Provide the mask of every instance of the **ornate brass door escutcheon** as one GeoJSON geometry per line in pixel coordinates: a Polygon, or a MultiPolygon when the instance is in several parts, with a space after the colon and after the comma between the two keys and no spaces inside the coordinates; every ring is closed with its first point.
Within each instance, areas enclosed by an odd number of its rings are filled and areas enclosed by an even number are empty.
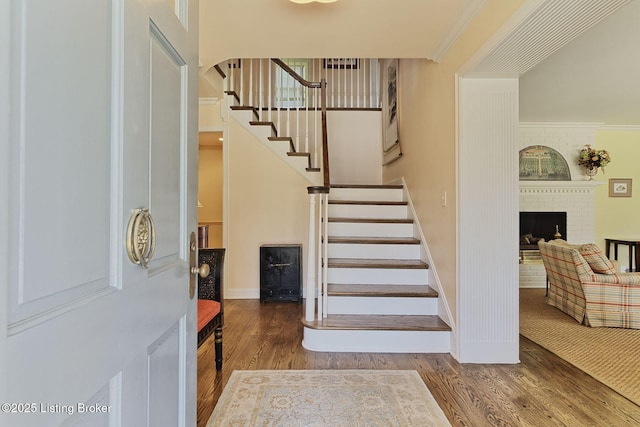
{"type": "Polygon", "coordinates": [[[133,212],[128,225],[126,239],[127,252],[130,260],[135,264],[139,265],[143,268],[148,268],[148,264],[154,254],[156,241],[155,230],[155,226],[151,215],[147,209],[137,208],[133,212]]]}
{"type": "Polygon", "coordinates": [[[207,263],[203,264],[199,267],[197,265],[198,261],[197,254],[197,250],[196,237],[195,232],[192,232],[190,239],[190,269],[189,292],[190,299],[194,298],[197,285],[197,277],[198,275],[203,278],[205,278],[209,275],[210,271],[210,267],[207,263]]]}

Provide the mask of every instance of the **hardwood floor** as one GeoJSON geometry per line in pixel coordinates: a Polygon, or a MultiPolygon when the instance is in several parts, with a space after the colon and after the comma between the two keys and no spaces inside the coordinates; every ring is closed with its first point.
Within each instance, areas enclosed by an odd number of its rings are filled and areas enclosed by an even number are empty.
{"type": "Polygon", "coordinates": [[[408,369],[417,371],[453,426],[640,426],[640,408],[604,385],[541,347],[523,337],[520,342],[520,365],[460,365],[449,355],[346,353],[318,353],[305,350],[301,345],[302,333],[301,319],[303,306],[295,303],[261,303],[257,300],[226,300],[225,305],[224,358],[222,371],[216,373],[212,338],[206,341],[198,350],[198,427],[205,426],[218,399],[233,370],[284,369],[408,369]]]}

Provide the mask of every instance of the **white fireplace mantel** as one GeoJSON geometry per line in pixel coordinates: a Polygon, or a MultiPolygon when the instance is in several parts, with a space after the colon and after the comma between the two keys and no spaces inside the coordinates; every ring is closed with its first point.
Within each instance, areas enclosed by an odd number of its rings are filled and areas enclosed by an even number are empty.
{"type": "Polygon", "coordinates": [[[520,181],[519,185],[520,193],[556,193],[579,192],[592,192],[597,187],[606,183],[605,181],[591,180],[585,180],[579,181],[575,180],[573,181],[520,181]]]}
{"type": "MultiPolygon", "coordinates": [[[[595,189],[599,186],[604,185],[606,181],[592,180],[576,180],[572,181],[519,181],[519,203],[521,212],[567,212],[566,236],[562,237],[572,243],[588,243],[594,241],[595,233],[595,189]]],[[[520,267],[520,287],[545,287],[546,281],[544,266],[540,263],[523,264],[520,267]]]]}

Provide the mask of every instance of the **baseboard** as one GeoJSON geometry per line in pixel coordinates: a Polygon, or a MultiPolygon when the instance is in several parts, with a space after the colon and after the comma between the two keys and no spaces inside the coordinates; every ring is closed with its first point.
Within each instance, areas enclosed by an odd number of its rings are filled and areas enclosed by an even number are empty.
{"type": "Polygon", "coordinates": [[[224,299],[260,299],[260,290],[255,288],[245,288],[241,289],[224,289],[224,299]]]}

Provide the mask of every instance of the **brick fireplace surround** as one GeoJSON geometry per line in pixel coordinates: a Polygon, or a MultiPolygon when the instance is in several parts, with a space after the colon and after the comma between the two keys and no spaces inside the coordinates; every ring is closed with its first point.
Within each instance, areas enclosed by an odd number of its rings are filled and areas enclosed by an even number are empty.
{"type": "MultiPolygon", "coordinates": [[[[572,181],[520,181],[520,212],[567,212],[567,238],[572,243],[589,243],[595,241],[595,188],[605,182],[597,180],[600,175],[596,176],[596,181],[587,181],[582,167],[578,166],[577,161],[578,154],[585,144],[595,145],[595,132],[600,124],[552,123],[520,123],[520,148],[524,148],[535,145],[541,145],[553,148],[565,157],[571,173],[572,181]]],[[[546,275],[542,262],[520,263],[520,288],[546,287],[546,275]]]]}

